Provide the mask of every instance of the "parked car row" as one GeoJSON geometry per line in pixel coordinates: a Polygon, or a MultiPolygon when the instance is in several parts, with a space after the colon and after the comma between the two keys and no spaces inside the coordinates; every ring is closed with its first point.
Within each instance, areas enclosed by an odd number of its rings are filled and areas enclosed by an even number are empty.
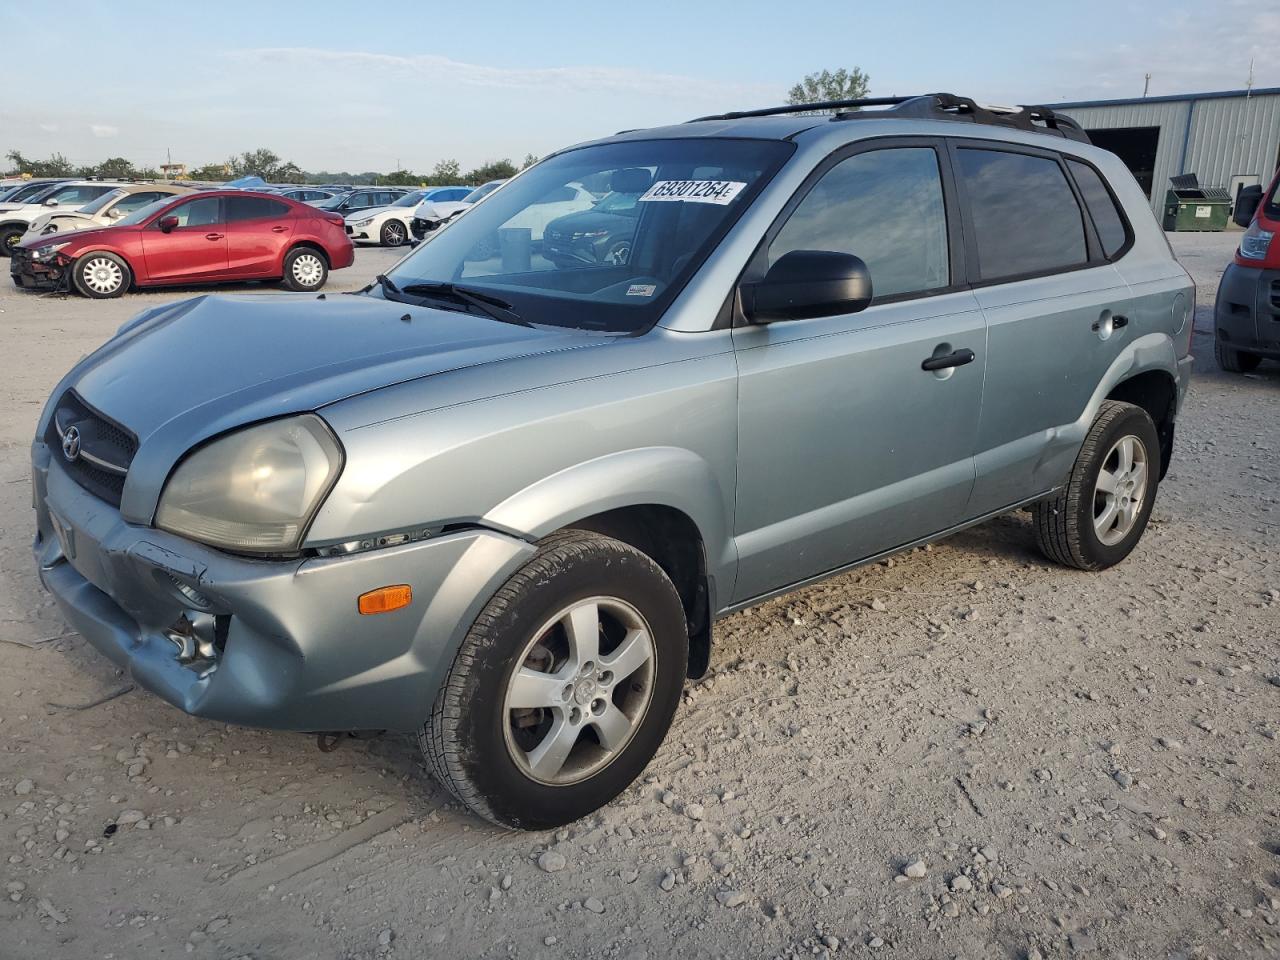
{"type": "Polygon", "coordinates": [[[109,187],[102,203],[78,210],[51,232],[43,232],[56,223],[52,218],[11,247],[10,275],[17,286],[28,289],[72,289],[94,299],[118,297],[131,288],[246,280],[278,280],[294,291],[315,291],[324,286],[330,270],[350,267],[355,257],[342,217],[278,195],[231,190],[164,192],[155,184],[135,193],[124,187],[109,187]],[[159,196],[117,219],[106,212],[148,191],[159,196]]]}

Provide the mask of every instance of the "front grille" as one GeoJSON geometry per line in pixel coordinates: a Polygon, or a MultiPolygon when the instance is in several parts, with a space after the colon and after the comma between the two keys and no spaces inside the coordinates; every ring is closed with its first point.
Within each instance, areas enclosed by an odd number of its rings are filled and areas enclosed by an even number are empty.
{"type": "Polygon", "coordinates": [[[133,434],[88,406],[73,391],[68,390],[59,400],[46,432],[45,440],[65,471],[84,489],[114,506],[119,506],[126,475],[139,443],[133,434]],[[69,432],[74,430],[72,442],[68,440],[69,432]]]}

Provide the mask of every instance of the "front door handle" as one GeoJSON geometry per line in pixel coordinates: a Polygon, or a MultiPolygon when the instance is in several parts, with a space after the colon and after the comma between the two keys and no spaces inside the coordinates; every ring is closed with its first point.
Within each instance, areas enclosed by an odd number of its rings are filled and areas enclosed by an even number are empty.
{"type": "Polygon", "coordinates": [[[216,241],[224,238],[224,234],[220,233],[209,233],[205,235],[206,239],[210,241],[216,241]]]}
{"type": "Polygon", "coordinates": [[[966,348],[962,348],[945,355],[930,357],[922,362],[921,369],[925,371],[936,371],[965,365],[974,361],[976,356],[973,350],[966,348]]]}
{"type": "Polygon", "coordinates": [[[286,231],[287,227],[278,225],[272,227],[271,231],[275,233],[282,233],[286,231]]]}

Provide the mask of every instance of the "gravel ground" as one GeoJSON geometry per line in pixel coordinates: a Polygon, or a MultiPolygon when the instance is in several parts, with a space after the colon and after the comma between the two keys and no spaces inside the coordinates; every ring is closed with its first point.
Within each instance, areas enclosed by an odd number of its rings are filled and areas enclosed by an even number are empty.
{"type": "MultiPolygon", "coordinates": [[[[643,780],[595,817],[553,834],[505,834],[466,815],[429,779],[409,737],[350,742],[324,755],[309,737],[237,729],[191,719],[138,690],[64,625],[36,580],[29,548],[28,445],[41,404],[60,374],[137,310],[178,293],[143,294],[105,303],[22,294],[0,282],[0,372],[8,405],[0,426],[0,883],[0,957],[71,958],[680,957],[890,956],[904,958],[1255,957],[1280,955],[1280,571],[1274,561],[1280,537],[1280,365],[1246,376],[1223,376],[1211,365],[1211,303],[1235,235],[1174,235],[1174,247],[1199,284],[1197,372],[1172,465],[1144,540],[1127,563],[1102,574],[1080,574],[1041,561],[1025,513],[1003,517],[950,539],[737,614],[718,625],[712,673],[689,688],[669,738],[643,780]]],[[[395,260],[388,251],[360,251],[355,268],[334,275],[330,290],[353,289],[395,260]]]]}

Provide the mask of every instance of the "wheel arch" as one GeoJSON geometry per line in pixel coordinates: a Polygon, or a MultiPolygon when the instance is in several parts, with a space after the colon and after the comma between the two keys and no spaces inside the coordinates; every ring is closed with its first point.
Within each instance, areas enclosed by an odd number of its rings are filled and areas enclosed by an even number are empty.
{"type": "Polygon", "coordinates": [[[293,252],[301,248],[308,248],[319,254],[323,259],[327,269],[332,269],[332,263],[329,254],[321,244],[309,238],[303,238],[291,242],[281,255],[280,267],[282,275],[284,260],[293,252]]]}
{"type": "Polygon", "coordinates": [[[725,496],[709,463],[690,451],[678,448],[652,447],[614,453],[562,470],[508,497],[484,515],[482,523],[535,540],[562,529],[588,529],[622,540],[651,556],[674,581],[685,607],[691,637],[690,674],[696,676],[706,669],[710,650],[710,625],[718,606],[718,597],[730,595],[735,564],[725,496]]]}
{"type": "Polygon", "coordinates": [[[1167,472],[1172,453],[1178,391],[1176,380],[1166,369],[1148,369],[1121,381],[1112,388],[1105,399],[1131,403],[1145,410],[1155,424],[1160,443],[1161,465],[1159,476],[1162,480],[1167,472]]]}
{"type": "Polygon", "coordinates": [[[123,261],[129,272],[129,282],[126,291],[137,286],[139,278],[139,273],[131,257],[119,249],[109,246],[92,246],[72,256],[69,270],[74,272],[84,259],[95,254],[109,254],[123,261]]]}
{"type": "Polygon", "coordinates": [[[1132,403],[1147,411],[1156,426],[1161,448],[1161,478],[1167,471],[1172,452],[1174,430],[1179,401],[1177,349],[1172,338],[1165,334],[1153,333],[1137,338],[1126,346],[1101,379],[1084,414],[1075,426],[1082,442],[1105,400],[1115,400],[1132,403]]]}

